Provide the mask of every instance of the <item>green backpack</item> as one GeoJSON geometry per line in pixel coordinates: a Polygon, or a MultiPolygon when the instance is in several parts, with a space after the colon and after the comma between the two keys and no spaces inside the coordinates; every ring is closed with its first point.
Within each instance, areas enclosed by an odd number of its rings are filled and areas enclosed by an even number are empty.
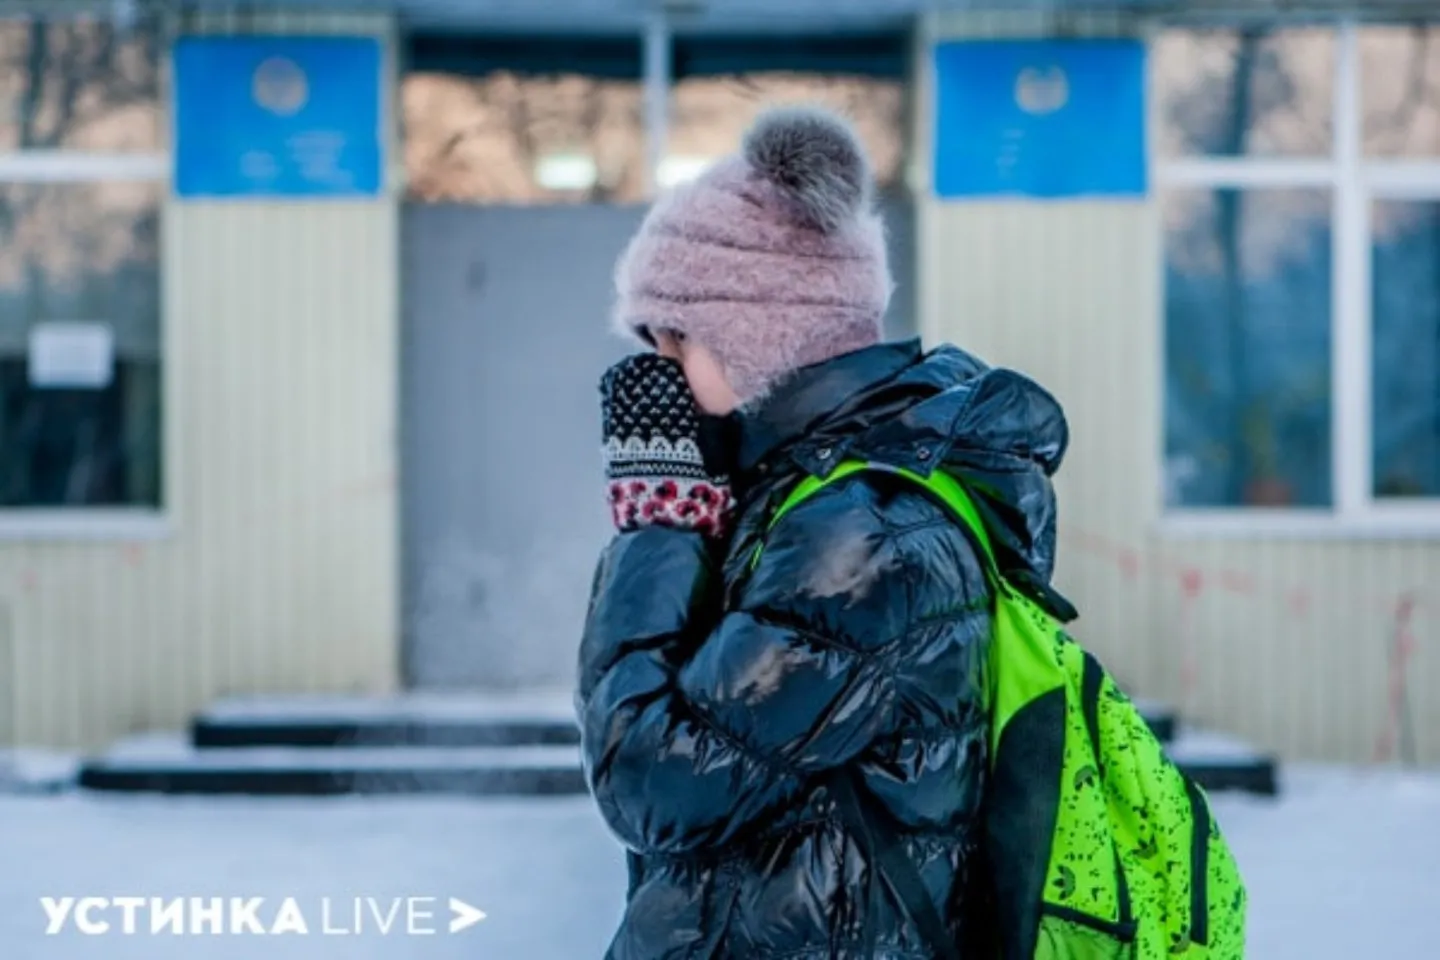
{"type": "MultiPolygon", "coordinates": [[[[1001,576],[983,520],[962,483],[944,472],[922,474],[850,460],[824,478],[808,477],[793,490],[771,519],[771,526],[797,504],[830,483],[864,470],[899,474],[925,487],[959,518],[977,541],[996,598],[986,684],[989,699],[991,779],[986,801],[986,849],[996,900],[998,954],[1006,960],[1236,960],[1243,957],[1247,896],[1236,863],[1213,818],[1204,791],[1175,766],[1141,714],[1092,655],[1066,634],[1061,622],[1001,576]]],[[[852,775],[840,774],[830,783],[843,814],[869,847],[884,881],[940,958],[960,959],[915,867],[886,828],[884,812],[857,787],[852,775]]]]}

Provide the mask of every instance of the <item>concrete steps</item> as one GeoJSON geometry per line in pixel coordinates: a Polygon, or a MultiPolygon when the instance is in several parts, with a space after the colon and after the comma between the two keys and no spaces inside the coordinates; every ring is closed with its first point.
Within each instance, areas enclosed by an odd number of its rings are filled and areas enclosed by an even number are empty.
{"type": "Polygon", "coordinates": [[[1178,725],[1174,738],[1166,742],[1166,750],[1177,766],[1207,791],[1239,791],[1272,797],[1278,793],[1278,763],[1274,758],[1258,751],[1238,739],[1211,731],[1206,731],[1178,725]]]}
{"type": "Polygon", "coordinates": [[[191,728],[191,741],[199,748],[282,747],[377,747],[416,746],[465,748],[580,744],[572,696],[567,690],[482,694],[404,694],[392,697],[351,697],[297,696],[238,699],[218,702],[196,717],[191,728]]]}
{"type": "Polygon", "coordinates": [[[451,746],[313,747],[198,747],[182,735],[149,735],[120,742],[109,754],[81,766],[78,785],[93,790],[186,794],[310,795],[428,793],[495,795],[553,795],[585,792],[578,746],[455,747],[451,746]]]}
{"type": "MultiPolygon", "coordinates": [[[[457,793],[475,795],[535,795],[576,794],[585,792],[572,699],[569,691],[539,691],[514,694],[405,694],[388,697],[291,696],[219,701],[196,717],[187,734],[148,735],[124,741],[104,755],[82,763],[78,773],[79,785],[92,790],[139,792],[283,795],[318,795],[356,793],[457,793]]],[[[1275,762],[1235,740],[1187,728],[1163,704],[1139,703],[1151,727],[1167,743],[1176,762],[1209,790],[1243,790],[1270,795],[1276,791],[1275,762]]]]}

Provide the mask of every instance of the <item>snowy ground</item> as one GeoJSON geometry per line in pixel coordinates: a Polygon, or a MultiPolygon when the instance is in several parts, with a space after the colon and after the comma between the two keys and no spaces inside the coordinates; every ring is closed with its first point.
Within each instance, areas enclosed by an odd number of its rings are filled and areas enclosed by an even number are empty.
{"type": "MultiPolygon", "coordinates": [[[[600,957],[617,916],[623,880],[622,858],[585,799],[471,802],[457,799],[205,800],[69,795],[51,797],[0,796],[0,956],[8,960],[179,960],[289,960],[451,960],[580,960],[600,957]],[[323,897],[345,905],[368,895],[384,906],[397,897],[440,897],[457,897],[488,912],[488,919],[464,931],[427,936],[389,935],[323,935],[315,924],[309,937],[84,936],[72,928],[48,937],[40,896],[147,897],[230,896],[265,897],[270,904],[294,896],[313,923],[323,897]]],[[[1253,897],[1249,957],[1269,960],[1430,956],[1440,848],[1440,777],[1306,770],[1288,775],[1283,803],[1222,795],[1215,800],[1218,814],[1240,857],[1253,897]]],[[[338,911],[331,929],[354,928],[338,911]]],[[[118,923],[121,913],[99,914],[118,923]]]]}

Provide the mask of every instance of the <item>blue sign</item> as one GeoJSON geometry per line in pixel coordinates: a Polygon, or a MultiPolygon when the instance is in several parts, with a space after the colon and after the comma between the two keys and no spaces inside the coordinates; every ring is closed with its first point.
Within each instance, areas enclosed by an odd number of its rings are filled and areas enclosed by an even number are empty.
{"type": "Polygon", "coordinates": [[[934,190],[940,198],[1011,196],[1045,198],[1096,196],[1138,197],[1146,193],[1145,94],[1144,46],[1136,40],[1095,40],[981,41],[946,42],[935,48],[934,190]]]}
{"type": "Polygon", "coordinates": [[[381,118],[381,48],[377,39],[342,37],[191,36],[176,41],[174,52],[175,116],[175,190],[182,197],[253,197],[374,196],[380,191],[383,165],[381,118]]]}

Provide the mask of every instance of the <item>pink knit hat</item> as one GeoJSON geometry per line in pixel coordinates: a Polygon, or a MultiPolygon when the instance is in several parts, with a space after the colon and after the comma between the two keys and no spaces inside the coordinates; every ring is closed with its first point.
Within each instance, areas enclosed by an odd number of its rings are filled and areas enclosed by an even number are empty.
{"type": "Polygon", "coordinates": [[[775,108],[763,114],[746,134],[741,152],[718,162],[696,180],[668,191],[654,205],[617,265],[615,323],[621,331],[637,335],[646,329],[679,331],[714,352],[741,401],[757,400],[790,371],[880,342],[883,317],[892,289],[882,221],[873,208],[873,185],[868,161],[849,124],[820,109],[775,108]]]}

